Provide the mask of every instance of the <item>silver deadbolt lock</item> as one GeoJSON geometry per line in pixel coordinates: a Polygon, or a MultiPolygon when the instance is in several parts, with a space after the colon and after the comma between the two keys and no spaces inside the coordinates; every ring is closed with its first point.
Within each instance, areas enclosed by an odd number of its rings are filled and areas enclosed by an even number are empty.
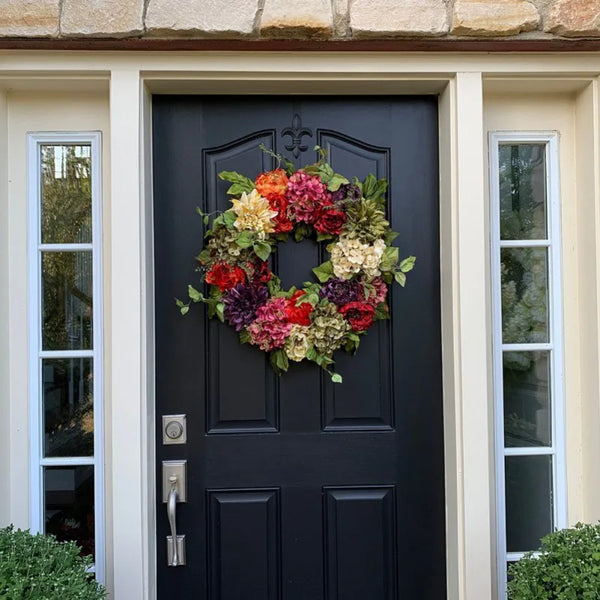
{"type": "Polygon", "coordinates": [[[164,445],[177,444],[184,444],[187,442],[186,419],[186,415],[182,414],[178,415],[163,415],[162,418],[163,442],[164,445]]]}

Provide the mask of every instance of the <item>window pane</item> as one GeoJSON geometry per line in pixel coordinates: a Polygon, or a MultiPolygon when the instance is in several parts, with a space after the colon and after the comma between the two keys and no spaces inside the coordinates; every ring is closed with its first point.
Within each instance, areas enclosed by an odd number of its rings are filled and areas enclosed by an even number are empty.
{"type": "Polygon", "coordinates": [[[41,193],[42,243],[79,243],[92,241],[92,206],[91,183],[91,146],[87,145],[41,145],[41,193]]]}
{"type": "Polygon", "coordinates": [[[42,362],[44,439],[45,457],[67,456],[92,456],[94,452],[93,441],[93,405],[92,358],[70,358],[68,359],[45,359],[42,362]]]}
{"type": "Polygon", "coordinates": [[[501,240],[547,239],[545,144],[513,144],[499,146],[500,213],[500,220],[501,240]]]}
{"type": "Polygon", "coordinates": [[[74,466],[72,467],[44,467],[45,526],[45,533],[54,534],[60,541],[74,541],[81,547],[83,555],[94,554],[94,466],[74,466]]]}
{"type": "Polygon", "coordinates": [[[43,321],[42,344],[43,350],[92,349],[92,251],[81,251],[77,252],[42,252],[43,321]]]}
{"type": "Polygon", "coordinates": [[[547,248],[502,248],[501,253],[501,279],[503,343],[523,343],[548,342],[548,279],[547,248]]]}
{"type": "Polygon", "coordinates": [[[551,441],[550,362],[549,352],[506,352],[503,357],[504,422],[505,442],[505,447],[549,446],[551,441]]]}
{"type": "Polygon", "coordinates": [[[520,552],[534,550],[539,547],[541,538],[553,530],[552,469],[552,456],[510,456],[505,458],[506,504],[506,539],[508,552],[520,552]]]}

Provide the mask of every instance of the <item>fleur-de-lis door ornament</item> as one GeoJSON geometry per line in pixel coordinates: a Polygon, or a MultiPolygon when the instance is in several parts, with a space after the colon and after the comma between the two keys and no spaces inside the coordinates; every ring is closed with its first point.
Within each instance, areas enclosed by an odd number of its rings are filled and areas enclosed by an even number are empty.
{"type": "Polygon", "coordinates": [[[286,150],[292,151],[294,158],[298,158],[300,153],[308,150],[308,145],[301,140],[303,136],[313,137],[313,133],[310,128],[302,127],[302,121],[300,115],[296,113],[293,118],[291,127],[284,128],[282,131],[282,136],[290,136],[290,143],[285,145],[286,150]]]}

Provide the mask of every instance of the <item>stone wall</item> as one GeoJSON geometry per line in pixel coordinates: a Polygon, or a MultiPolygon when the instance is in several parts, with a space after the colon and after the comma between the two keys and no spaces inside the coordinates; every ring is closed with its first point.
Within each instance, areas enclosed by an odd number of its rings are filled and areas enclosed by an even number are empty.
{"type": "Polygon", "coordinates": [[[0,0],[0,38],[140,38],[253,39],[319,39],[332,40],[418,38],[474,39],[507,38],[511,39],[600,38],[600,0],[0,0]]]}

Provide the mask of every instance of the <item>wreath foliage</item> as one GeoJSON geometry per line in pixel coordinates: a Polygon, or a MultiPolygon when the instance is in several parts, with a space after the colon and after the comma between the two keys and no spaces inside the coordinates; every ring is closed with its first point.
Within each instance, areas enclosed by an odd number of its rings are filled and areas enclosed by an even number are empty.
{"type": "Polygon", "coordinates": [[[291,162],[262,146],[262,150],[277,159],[277,169],[259,174],[254,181],[234,171],[222,171],[218,177],[231,183],[227,193],[232,195],[232,206],[222,213],[207,214],[197,209],[207,228],[204,247],[197,257],[201,279],[207,285],[204,293],[192,285],[188,286],[189,302],[175,300],[182,314],[186,314],[192,302],[206,303],[209,318],[215,317],[232,326],[238,332],[241,343],[249,343],[270,354],[270,363],[278,375],[288,370],[290,362],[313,361],[331,375],[333,382],[341,383],[342,375],[333,372],[333,353],[339,349],[355,354],[363,334],[377,321],[389,318],[388,285],[395,281],[403,287],[416,259],[412,256],[399,260],[399,249],[391,244],[398,234],[392,230],[385,214],[385,196],[388,181],[369,175],[361,182],[355,177],[349,180],[334,171],[326,159],[326,152],[318,147],[319,161],[296,171],[291,162]],[[286,242],[291,235],[297,243],[306,238],[314,238],[318,242],[326,242],[330,259],[312,269],[317,281],[306,281],[298,288],[282,289],[280,278],[270,269],[269,258],[279,242],[286,242]]]}

